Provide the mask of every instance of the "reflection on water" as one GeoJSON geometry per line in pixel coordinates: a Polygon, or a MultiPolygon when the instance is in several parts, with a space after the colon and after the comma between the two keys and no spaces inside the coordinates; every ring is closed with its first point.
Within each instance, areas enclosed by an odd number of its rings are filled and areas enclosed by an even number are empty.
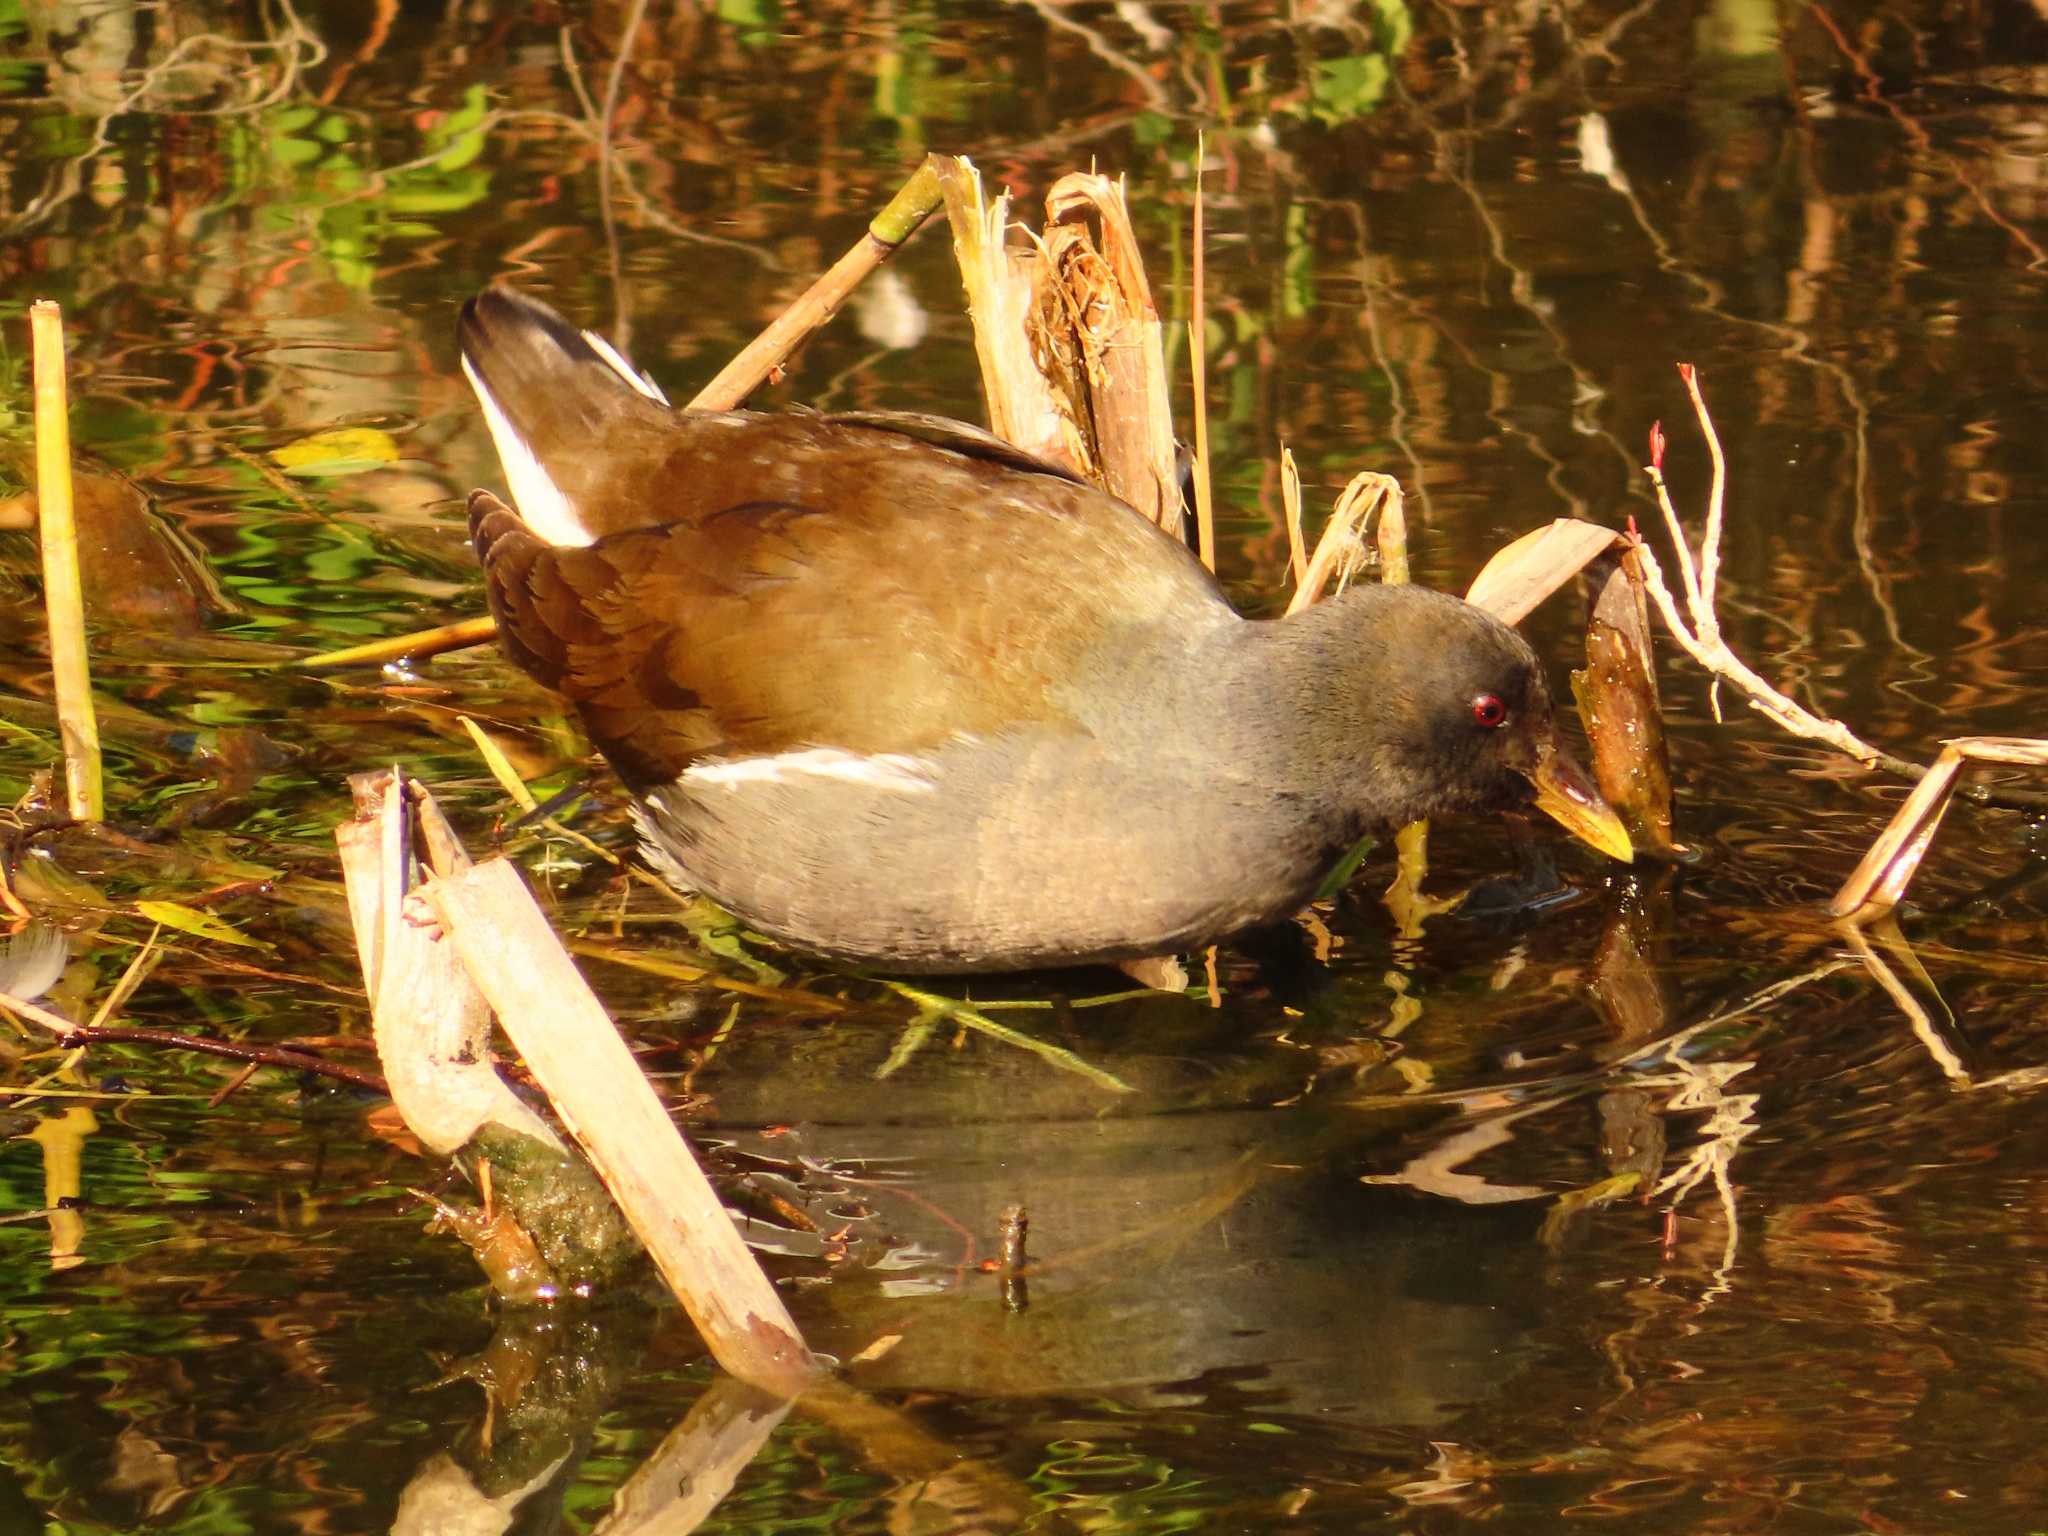
{"type": "MultiPolygon", "coordinates": [[[[2041,1130],[2042,830],[2010,812],[1959,806],[1919,877],[1880,978],[1817,911],[1904,792],[1762,723],[1665,661],[1681,834],[1710,852],[1700,867],[1607,878],[1551,839],[1488,826],[1438,828],[1427,893],[1466,902],[1397,929],[1381,854],[1307,933],[1225,955],[1223,1008],[1161,996],[1083,1008],[1101,977],[976,984],[1003,1023],[1117,1076],[1129,1095],[945,1020],[917,1029],[895,996],[785,960],[751,983],[816,988],[844,1012],[591,968],[770,1250],[804,1328],[846,1378],[783,1416],[718,1390],[689,1330],[651,1293],[589,1318],[497,1318],[407,1189],[433,1177],[380,1106],[260,1075],[211,1107],[232,1066],[108,1045],[66,1073],[32,1036],[0,1041],[8,1082],[52,1091],[6,1109],[1,1522],[10,1528],[427,1530],[453,1504],[620,1530],[705,1528],[872,1530],[1531,1530],[1604,1515],[1638,1531],[2036,1530],[2048,1503],[2033,1427],[2048,1404],[2048,1149],[2041,1130]],[[1011,1206],[1030,1214],[1029,1306],[1008,1308],[994,1257],[1011,1206]]],[[[1093,158],[1126,172],[1171,335],[1185,337],[1191,156],[1205,129],[1210,402],[1232,594],[1271,611],[1286,589],[1276,450],[1294,448],[1316,513],[1358,467],[1406,484],[1419,580],[1459,587],[1499,543],[1555,515],[1654,521],[1641,466],[1660,417],[1679,504],[1699,505],[1707,472],[1672,364],[1698,364],[1731,464],[1722,614],[1732,644],[1790,694],[1909,758],[1956,734],[2043,734],[2047,378],[2048,222],[2039,120],[2048,27],[2030,6],[1787,11],[1737,0],[1670,7],[977,6],[139,4],[0,1],[0,310],[60,298],[73,332],[76,439],[135,544],[116,551],[101,670],[117,841],[54,827],[29,782],[56,752],[22,533],[0,530],[16,616],[0,632],[12,885],[32,909],[70,914],[51,1006],[89,1014],[147,937],[138,896],[203,906],[268,948],[178,938],[125,1010],[132,1023],[360,1051],[366,1029],[330,850],[346,773],[398,759],[433,781],[479,847],[503,818],[458,714],[479,716],[544,790],[573,782],[585,751],[556,708],[491,653],[444,658],[411,679],[294,674],[277,661],[474,612],[481,601],[458,498],[498,473],[452,356],[455,305],[505,275],[610,328],[682,399],[844,247],[927,147],[964,151],[1027,195],[1093,158]],[[357,464],[276,455],[344,426],[390,445],[357,464]]],[[[949,253],[926,234],[812,346],[765,402],[977,411],[975,369],[949,253]]],[[[570,843],[509,834],[569,923],[651,948],[702,945],[570,843]]],[[[18,317],[0,348],[0,499],[21,488],[27,366],[18,317]]],[[[1562,673],[1576,617],[1556,603],[1529,626],[1562,673]]],[[[583,825],[621,841],[615,804],[583,825]]]]}

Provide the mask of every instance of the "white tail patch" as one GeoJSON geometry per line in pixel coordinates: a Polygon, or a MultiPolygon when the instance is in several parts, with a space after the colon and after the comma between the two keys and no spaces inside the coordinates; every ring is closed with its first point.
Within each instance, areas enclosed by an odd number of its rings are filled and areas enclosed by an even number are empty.
{"type": "Polygon", "coordinates": [[[628,385],[647,398],[666,407],[671,403],[665,394],[653,380],[638,369],[605,338],[594,332],[586,330],[581,333],[583,339],[600,358],[628,385]]]}
{"type": "Polygon", "coordinates": [[[461,366],[479,401],[507,480],[513,504],[527,528],[553,546],[586,546],[594,541],[567,499],[501,409],[466,353],[461,366]]]}
{"type": "Polygon", "coordinates": [[[835,780],[905,793],[931,793],[935,788],[928,761],[901,754],[861,754],[833,748],[815,748],[802,751],[697,764],[687,769],[680,778],[683,784],[732,788],[751,783],[788,784],[806,778],[835,780]]]}

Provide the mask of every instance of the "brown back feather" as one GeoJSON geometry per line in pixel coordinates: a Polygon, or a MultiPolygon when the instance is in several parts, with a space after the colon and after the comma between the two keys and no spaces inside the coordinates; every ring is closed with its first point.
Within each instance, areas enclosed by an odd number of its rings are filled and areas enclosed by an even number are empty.
{"type": "Polygon", "coordinates": [[[1092,647],[1114,645],[1120,630],[1229,612],[1211,578],[1173,541],[1103,492],[994,457],[971,457],[898,432],[816,416],[676,416],[667,417],[666,451],[652,468],[643,457],[607,458],[594,478],[614,509],[597,523],[627,527],[583,548],[553,548],[536,539],[498,499],[480,491],[471,498],[471,525],[507,651],[520,666],[576,703],[594,740],[636,789],[672,779],[699,756],[771,753],[824,745],[861,753],[921,751],[957,733],[992,734],[1020,724],[1061,720],[1054,685],[1081,670],[1092,647]]]}

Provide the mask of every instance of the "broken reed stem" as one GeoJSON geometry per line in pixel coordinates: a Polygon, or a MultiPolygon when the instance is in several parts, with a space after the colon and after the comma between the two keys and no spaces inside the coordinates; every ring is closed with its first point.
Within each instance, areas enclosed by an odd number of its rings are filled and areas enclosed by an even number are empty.
{"type": "MultiPolygon", "coordinates": [[[[1377,490],[1380,508],[1375,537],[1381,563],[1381,584],[1408,584],[1411,579],[1405,520],[1404,499],[1397,483],[1387,476],[1385,485],[1377,490]]],[[[1365,494],[1365,490],[1355,478],[1345,495],[1365,494]]]]}
{"type": "Polygon", "coordinates": [[[0,992],[0,1007],[36,1023],[58,1035],[62,1039],[67,1039],[82,1027],[74,1022],[30,1000],[18,998],[0,992]]]}
{"type": "Polygon", "coordinates": [[[77,821],[102,820],[104,807],[101,753],[91,689],[83,597],[73,510],[71,457],[61,309],[54,301],[38,300],[30,308],[33,361],[37,504],[55,701],[64,751],[68,814],[77,821]]]}
{"type": "Polygon", "coordinates": [[[1355,475],[1339,498],[1285,612],[1293,616],[1319,600],[1334,576],[1339,592],[1368,561],[1363,535],[1366,525],[1378,512],[1378,541],[1385,567],[1382,580],[1405,583],[1408,573],[1402,492],[1393,477],[1367,470],[1355,475]]]}
{"type": "MultiPolygon", "coordinates": [[[[1062,176],[1045,195],[1046,227],[1031,237],[1032,255],[1020,261],[1005,256],[1002,270],[1030,294],[1021,334],[993,337],[1002,351],[1018,353],[1014,367],[1004,367],[1003,385],[1028,382],[1027,397],[1048,393],[1064,439],[1073,434],[1081,473],[1183,542],[1191,520],[1177,457],[1161,327],[1122,181],[1091,172],[1062,176]]],[[[989,310],[977,297],[973,300],[978,349],[989,310]]]]}
{"type": "Polygon", "coordinates": [[[1031,267],[1012,256],[1007,247],[1011,200],[1008,191],[986,198],[980,172],[967,157],[933,156],[945,204],[955,264],[962,281],[990,432],[1006,441],[1088,478],[1094,469],[1093,454],[1084,432],[1085,411],[1075,409],[1056,390],[1027,339],[1037,303],[1031,267]]]}
{"type": "Polygon", "coordinates": [[[732,410],[758,387],[798,345],[829,321],[854,288],[911,237],[940,205],[943,197],[938,173],[929,157],[871,222],[861,239],[713,378],[685,407],[692,410],[717,411],[732,410]]]}
{"type": "Polygon", "coordinates": [[[1193,246],[1191,316],[1189,327],[1194,439],[1193,486],[1196,508],[1198,554],[1211,574],[1217,566],[1206,394],[1205,230],[1203,193],[1204,137],[1199,133],[1194,169],[1193,246]]]}
{"type": "Polygon", "coordinates": [[[729,1373],[780,1396],[795,1397],[819,1370],[777,1293],[740,1237],[724,1206],[617,1029],[568,956],[517,871],[502,856],[428,884],[424,892],[463,967],[482,992],[566,1128],[584,1151],[716,1358],[729,1373]]]}
{"type": "Polygon", "coordinates": [[[1959,774],[1969,762],[2048,768],[2048,740],[1998,737],[1962,737],[1951,739],[1828,905],[1830,917],[1862,922],[1896,907],[1925,856],[1949,806],[1959,774]]]}

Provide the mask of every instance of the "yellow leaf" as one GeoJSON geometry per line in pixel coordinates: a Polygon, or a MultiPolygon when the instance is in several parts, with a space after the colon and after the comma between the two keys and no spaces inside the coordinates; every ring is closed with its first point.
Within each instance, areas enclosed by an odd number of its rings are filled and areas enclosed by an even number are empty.
{"type": "Polygon", "coordinates": [[[460,720],[484,759],[491,773],[505,793],[528,814],[538,809],[538,802],[513,765],[493,739],[470,717],[461,715],[460,720]]]}
{"type": "Polygon", "coordinates": [[[355,474],[394,462],[400,457],[397,443],[387,432],[371,427],[352,427],[321,432],[274,450],[269,457],[290,474],[307,477],[355,474]]]}
{"type": "Polygon", "coordinates": [[[137,902],[137,911],[142,915],[165,926],[202,938],[245,947],[267,949],[271,946],[248,936],[218,917],[177,902],[149,900],[137,902]]]}

